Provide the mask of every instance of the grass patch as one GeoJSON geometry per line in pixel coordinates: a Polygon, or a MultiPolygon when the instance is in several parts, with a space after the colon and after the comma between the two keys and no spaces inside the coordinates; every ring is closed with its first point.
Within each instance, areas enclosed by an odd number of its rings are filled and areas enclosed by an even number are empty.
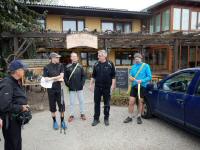
{"type": "Polygon", "coordinates": [[[122,106],[128,106],[129,100],[129,95],[127,94],[127,90],[117,89],[112,93],[111,100],[111,105],[122,106]]]}

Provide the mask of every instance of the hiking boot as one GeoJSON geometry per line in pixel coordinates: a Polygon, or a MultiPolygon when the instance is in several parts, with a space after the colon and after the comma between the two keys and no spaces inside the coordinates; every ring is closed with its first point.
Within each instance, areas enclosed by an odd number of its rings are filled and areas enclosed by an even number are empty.
{"type": "Polygon", "coordinates": [[[142,124],[142,121],[141,117],[137,117],[137,124],[142,124]]]}
{"type": "Polygon", "coordinates": [[[74,120],[74,116],[71,115],[68,119],[68,122],[72,122],[74,120]]]}
{"type": "Polygon", "coordinates": [[[92,126],[96,126],[99,122],[100,124],[100,121],[95,119],[94,118],[92,125],[92,126]]]}
{"type": "Polygon", "coordinates": [[[53,124],[53,128],[54,130],[58,130],[59,128],[57,121],[54,121],[53,124]]]}
{"type": "Polygon", "coordinates": [[[81,117],[79,117],[83,120],[86,120],[86,118],[85,114],[81,114],[81,117]]]}
{"type": "Polygon", "coordinates": [[[132,118],[128,117],[124,120],[124,123],[127,123],[132,122],[132,118]]]}
{"type": "Polygon", "coordinates": [[[105,126],[109,126],[109,120],[108,119],[104,119],[104,122],[105,126]]]}
{"type": "Polygon", "coordinates": [[[67,127],[66,123],[64,122],[66,121],[62,121],[61,123],[61,127],[62,129],[66,129],[67,127]]]}

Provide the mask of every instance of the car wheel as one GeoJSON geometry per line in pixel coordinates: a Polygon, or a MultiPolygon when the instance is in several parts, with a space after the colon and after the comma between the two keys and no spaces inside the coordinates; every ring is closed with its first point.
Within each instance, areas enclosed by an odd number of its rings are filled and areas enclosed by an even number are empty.
{"type": "Polygon", "coordinates": [[[145,99],[144,101],[144,113],[143,111],[142,116],[144,119],[148,119],[152,117],[151,109],[147,101],[145,99]]]}

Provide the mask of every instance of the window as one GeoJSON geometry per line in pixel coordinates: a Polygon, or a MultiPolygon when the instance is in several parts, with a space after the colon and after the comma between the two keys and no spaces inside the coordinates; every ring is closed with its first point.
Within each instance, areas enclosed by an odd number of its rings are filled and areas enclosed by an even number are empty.
{"type": "Polygon", "coordinates": [[[133,58],[134,54],[138,51],[133,51],[135,52],[116,52],[115,55],[115,64],[118,65],[132,65],[134,62],[133,63],[134,59],[133,58]]]}
{"type": "Polygon", "coordinates": [[[160,14],[156,16],[156,21],[155,30],[156,32],[160,32],[160,26],[161,18],[160,20],[161,16],[160,14]]]}
{"type": "Polygon", "coordinates": [[[120,31],[123,32],[123,24],[121,23],[116,23],[116,31],[120,31]]]}
{"type": "Polygon", "coordinates": [[[131,23],[123,22],[102,22],[102,31],[105,32],[107,30],[115,31],[113,30],[122,32],[126,33],[130,33],[131,31],[131,23]]]}
{"type": "Polygon", "coordinates": [[[64,20],[63,23],[63,31],[69,31],[67,30],[76,31],[76,21],[72,20],[64,20]]]}
{"type": "Polygon", "coordinates": [[[41,27],[41,29],[45,29],[46,27],[45,23],[45,19],[38,19],[37,21],[41,27]]]}
{"type": "Polygon", "coordinates": [[[189,9],[182,9],[182,30],[189,30],[189,9]]]}
{"type": "Polygon", "coordinates": [[[196,47],[190,47],[189,56],[189,67],[195,67],[196,51],[196,47]]]}
{"type": "Polygon", "coordinates": [[[197,25],[199,30],[200,28],[200,11],[198,14],[198,24],[197,25]]]}
{"type": "Polygon", "coordinates": [[[197,66],[200,66],[200,48],[197,48],[197,58],[196,56],[197,60],[196,59],[197,62],[197,66]]]}
{"type": "Polygon", "coordinates": [[[160,49],[148,49],[144,50],[144,61],[149,64],[151,65],[153,71],[162,70],[167,70],[168,68],[168,50],[167,48],[164,48],[160,49]]]}
{"type": "Polygon", "coordinates": [[[108,30],[113,31],[114,29],[114,23],[112,22],[102,22],[102,31],[104,32],[108,30]]]}
{"type": "Polygon", "coordinates": [[[189,86],[195,74],[195,72],[184,72],[179,74],[178,74],[164,82],[162,88],[162,89],[166,91],[177,92],[183,92],[183,93],[187,92],[189,86]]]}
{"type": "Polygon", "coordinates": [[[174,12],[173,21],[173,29],[176,30],[180,30],[180,26],[181,14],[181,9],[179,8],[174,8],[174,12]]]}
{"type": "Polygon", "coordinates": [[[191,30],[195,30],[200,29],[200,12],[192,12],[191,15],[191,30]]]}
{"type": "Polygon", "coordinates": [[[87,53],[86,52],[82,52],[81,55],[81,63],[83,66],[87,66],[88,65],[87,62],[87,53]]]}
{"type": "Polygon", "coordinates": [[[63,31],[70,31],[68,30],[75,31],[83,31],[84,29],[84,21],[82,20],[70,20],[66,19],[64,20],[63,21],[63,31]]]}
{"type": "Polygon", "coordinates": [[[78,31],[83,31],[84,29],[84,21],[83,20],[79,20],[78,23],[78,31]]]}
{"type": "Polygon", "coordinates": [[[196,95],[200,96],[200,81],[199,84],[195,93],[195,95],[196,95]]]}
{"type": "Polygon", "coordinates": [[[174,8],[173,24],[173,29],[176,30],[189,30],[189,24],[190,20],[189,22],[190,14],[190,10],[188,9],[174,8]]]}
{"type": "Polygon", "coordinates": [[[153,33],[154,31],[154,18],[153,16],[150,20],[150,33],[153,33]]]}
{"type": "Polygon", "coordinates": [[[131,24],[129,23],[125,23],[124,26],[124,32],[126,33],[130,33],[131,31],[131,24]]]}
{"type": "Polygon", "coordinates": [[[80,60],[83,66],[92,66],[96,63],[98,59],[97,56],[97,52],[81,52],[80,57],[81,55],[81,60],[80,60]]]}
{"type": "Polygon", "coordinates": [[[170,26],[170,12],[171,11],[167,10],[163,12],[162,15],[162,31],[166,31],[169,30],[170,26]]]}
{"type": "Polygon", "coordinates": [[[189,67],[195,67],[200,66],[200,51],[199,47],[191,46],[190,47],[186,46],[181,46],[183,47],[179,47],[179,53],[178,51],[179,59],[178,57],[179,64],[179,68],[181,69],[189,67]]]}
{"type": "Polygon", "coordinates": [[[197,26],[197,12],[192,12],[191,21],[191,30],[196,30],[197,26]]]}
{"type": "Polygon", "coordinates": [[[97,62],[98,58],[98,54],[95,52],[89,52],[88,55],[88,65],[91,66],[92,66],[97,62]]]}
{"type": "Polygon", "coordinates": [[[182,46],[181,55],[181,68],[187,68],[188,66],[188,47],[184,46],[183,48],[182,46]]]}

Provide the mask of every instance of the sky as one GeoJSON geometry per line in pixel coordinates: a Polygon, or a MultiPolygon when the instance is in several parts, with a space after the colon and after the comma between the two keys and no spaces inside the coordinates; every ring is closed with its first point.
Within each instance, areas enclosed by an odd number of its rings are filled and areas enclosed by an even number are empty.
{"type": "Polygon", "coordinates": [[[139,11],[148,7],[156,3],[162,1],[160,0],[59,0],[59,5],[76,6],[87,6],[96,7],[111,8],[122,9],[126,9],[132,11],[139,11]]]}

